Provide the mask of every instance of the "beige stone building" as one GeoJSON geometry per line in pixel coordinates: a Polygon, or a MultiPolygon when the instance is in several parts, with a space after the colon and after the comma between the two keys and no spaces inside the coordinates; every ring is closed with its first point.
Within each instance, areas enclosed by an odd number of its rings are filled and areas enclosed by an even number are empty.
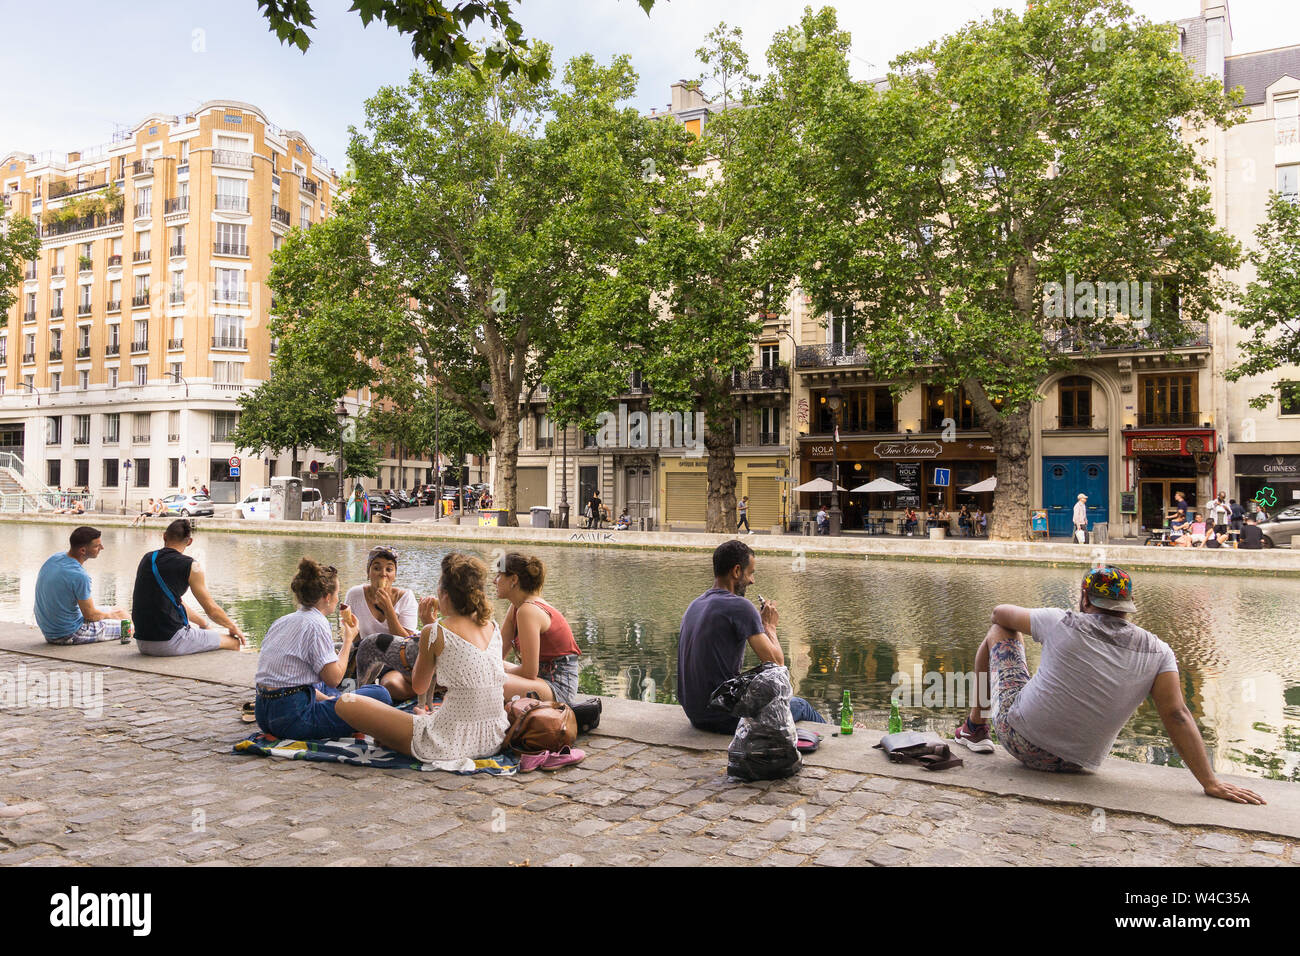
{"type": "MultiPolygon", "coordinates": [[[[331,212],[339,179],[302,133],[277,127],[254,105],[214,99],[187,115],[152,115],[105,145],[60,156],[8,153],[0,164],[0,188],[6,213],[34,217],[41,225],[42,251],[30,267],[0,337],[0,451],[21,458],[28,479],[55,488],[88,488],[106,506],[125,505],[207,484],[217,501],[233,501],[291,468],[290,457],[240,460],[237,478],[230,469],[239,452],[230,442],[239,398],[266,378],[275,347],[267,325],[273,308],[266,285],[271,255],[290,229],[318,223],[331,212]]],[[[407,459],[398,475],[398,451],[388,448],[378,482],[407,485],[425,479],[430,462],[407,459]]],[[[333,454],[303,448],[301,462],[321,461],[321,490],[333,494],[333,454]]]]}

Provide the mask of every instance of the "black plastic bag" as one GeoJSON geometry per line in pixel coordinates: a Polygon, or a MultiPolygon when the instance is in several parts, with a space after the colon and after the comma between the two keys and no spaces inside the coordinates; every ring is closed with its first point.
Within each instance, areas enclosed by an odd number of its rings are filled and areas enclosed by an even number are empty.
{"type": "Polygon", "coordinates": [[[788,705],[793,693],[788,671],[784,666],[766,662],[725,682],[716,689],[710,701],[711,705],[741,719],[728,750],[728,775],[743,780],[783,779],[798,772],[803,764],[797,746],[797,730],[788,705]]]}

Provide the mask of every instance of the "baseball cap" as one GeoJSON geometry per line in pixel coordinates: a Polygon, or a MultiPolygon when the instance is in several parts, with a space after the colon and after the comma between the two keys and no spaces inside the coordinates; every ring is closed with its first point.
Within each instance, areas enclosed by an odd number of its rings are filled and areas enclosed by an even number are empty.
{"type": "Polygon", "coordinates": [[[1086,575],[1083,582],[1089,602],[1099,608],[1131,613],[1136,612],[1137,609],[1132,599],[1133,587],[1130,575],[1121,569],[1113,567],[1092,568],[1086,575]]]}

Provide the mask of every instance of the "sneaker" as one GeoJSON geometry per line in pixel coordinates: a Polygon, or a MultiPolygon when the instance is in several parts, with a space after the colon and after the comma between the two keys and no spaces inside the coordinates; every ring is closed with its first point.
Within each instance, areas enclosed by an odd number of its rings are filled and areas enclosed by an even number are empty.
{"type": "Polygon", "coordinates": [[[973,730],[968,730],[968,724],[964,721],[957,729],[954,736],[955,742],[966,746],[974,753],[994,753],[994,746],[990,738],[988,724],[974,725],[973,730]]]}
{"type": "Polygon", "coordinates": [[[519,772],[524,773],[531,772],[543,768],[544,765],[552,755],[547,751],[543,751],[535,754],[521,754],[519,758],[519,772]]]}

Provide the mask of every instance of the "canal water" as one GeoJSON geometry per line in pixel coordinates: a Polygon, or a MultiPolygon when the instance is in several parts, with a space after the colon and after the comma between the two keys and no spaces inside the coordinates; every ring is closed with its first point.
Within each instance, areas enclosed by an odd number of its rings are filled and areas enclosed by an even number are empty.
{"type": "MultiPolygon", "coordinates": [[[[995,603],[1067,608],[1077,604],[1079,581],[1088,559],[1081,553],[1079,568],[1061,568],[760,556],[750,598],[775,601],[780,614],[779,633],[797,692],[834,719],[844,690],[850,690],[857,718],[884,727],[895,673],[968,672],[995,603]]],[[[1300,781],[1300,580],[1206,574],[1143,572],[1135,579],[1136,622],[1166,640],[1177,654],[1185,696],[1220,771],[1300,781]]],[[[568,617],[582,652],[582,692],[673,703],[676,691],[676,649],[681,616],[689,602],[712,585],[709,554],[608,549],[533,547],[548,569],[544,596],[568,617]]],[[[275,618],[293,609],[289,581],[302,554],[339,567],[345,588],[364,581],[364,558],[375,539],[213,533],[198,535],[191,553],[203,563],[214,598],[256,639],[275,618]]],[[[4,524],[0,563],[0,620],[34,623],[32,608],[36,573],[46,556],[67,548],[68,527],[4,524]]],[[[161,544],[161,530],[105,529],[103,554],[88,564],[100,606],[128,603],[140,555],[161,544]]],[[[1141,762],[1180,765],[1150,700],[1130,719],[1115,746],[1114,756],[1141,762]]],[[[433,594],[446,543],[400,542],[398,586],[433,594]]],[[[906,725],[949,735],[963,712],[956,707],[914,706],[903,710],[906,725]]],[[[1031,672],[1038,662],[1038,644],[1028,643],[1031,672]]],[[[468,550],[488,560],[493,554],[487,547],[468,550]]]]}

